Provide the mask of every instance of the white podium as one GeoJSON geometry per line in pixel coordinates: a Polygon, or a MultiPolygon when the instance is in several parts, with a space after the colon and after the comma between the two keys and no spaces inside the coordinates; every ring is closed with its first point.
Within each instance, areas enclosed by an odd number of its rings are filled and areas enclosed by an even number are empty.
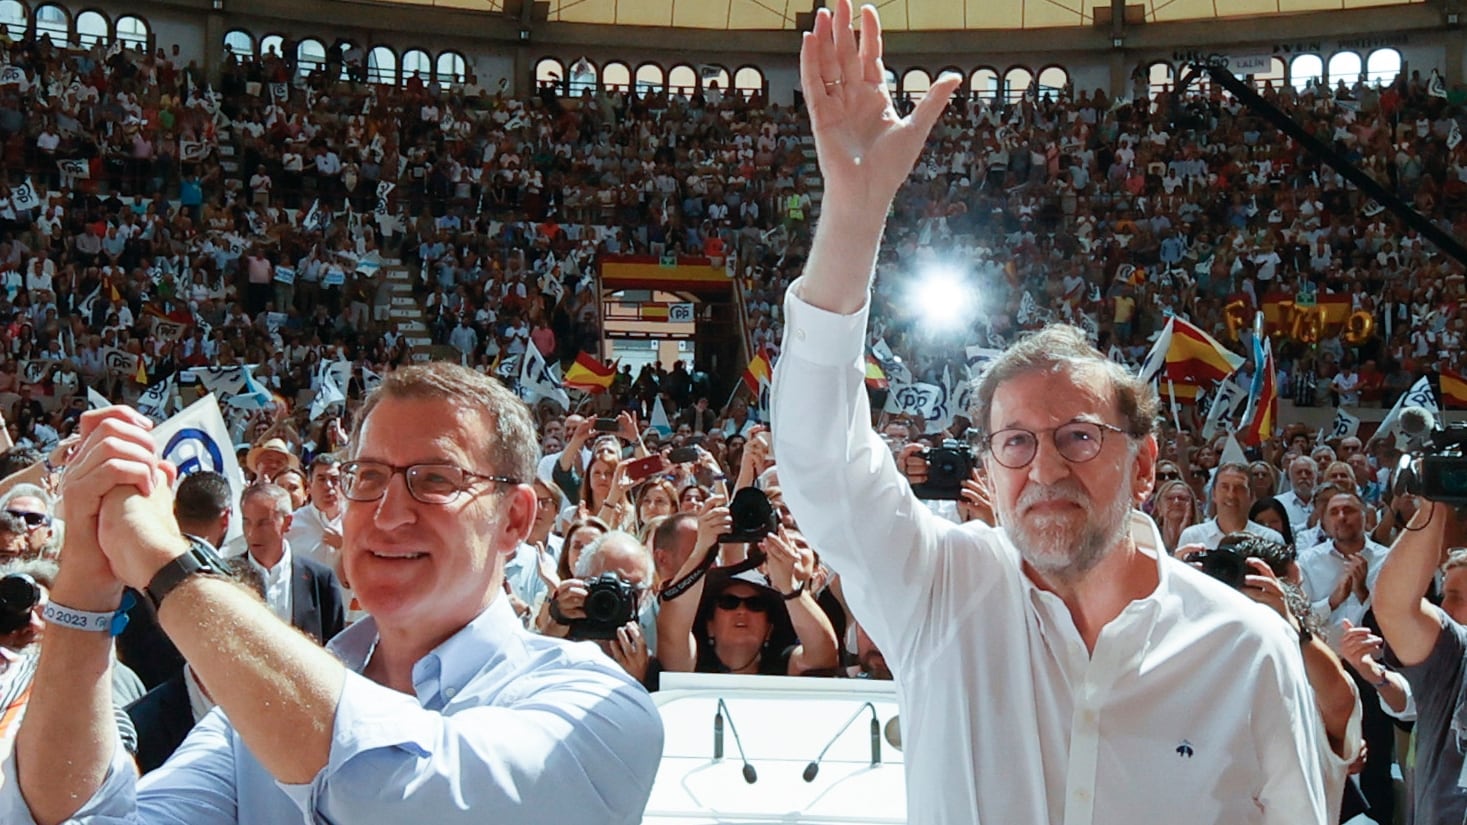
{"type": "Polygon", "coordinates": [[[905,777],[902,755],[884,733],[897,713],[897,694],[894,682],[840,679],[665,673],[655,699],[666,727],[664,754],[643,821],[647,825],[711,825],[728,823],[799,823],[811,825],[906,822],[905,777]],[[722,759],[714,760],[715,720],[720,698],[725,705],[722,759]],[[871,702],[881,729],[879,764],[872,766],[871,711],[863,707],[871,702]],[[804,779],[806,768],[830,744],[812,782],[804,779]],[[758,775],[752,785],[745,780],[744,757],[758,775]],[[837,731],[849,720],[852,724],[837,736],[837,731]],[[740,757],[737,740],[742,742],[744,758],[740,757]]]}

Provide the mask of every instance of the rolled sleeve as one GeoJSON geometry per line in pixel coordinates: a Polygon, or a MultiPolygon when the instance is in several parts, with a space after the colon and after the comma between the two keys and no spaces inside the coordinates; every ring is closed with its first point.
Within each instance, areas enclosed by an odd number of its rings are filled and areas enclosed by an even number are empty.
{"type": "MultiPolygon", "coordinates": [[[[115,748],[107,774],[95,794],[67,822],[82,825],[133,825],[139,822],[136,806],[137,794],[137,775],[134,761],[119,741],[115,748]]],[[[16,755],[13,751],[3,764],[3,776],[0,780],[0,821],[8,825],[37,825],[21,793],[16,763],[16,755]]]]}
{"type": "Polygon", "coordinates": [[[525,811],[534,811],[538,822],[639,823],[662,753],[661,719],[644,690],[615,676],[587,669],[568,679],[565,673],[523,676],[513,693],[488,706],[469,700],[460,711],[451,704],[442,712],[425,709],[410,697],[356,676],[349,676],[337,708],[332,746],[327,765],[308,786],[279,785],[309,821],[399,823],[470,823],[525,820],[525,811]]]}

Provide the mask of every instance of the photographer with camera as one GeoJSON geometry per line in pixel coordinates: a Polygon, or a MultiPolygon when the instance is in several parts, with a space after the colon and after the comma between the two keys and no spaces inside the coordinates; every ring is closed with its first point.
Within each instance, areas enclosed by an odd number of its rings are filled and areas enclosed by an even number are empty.
{"type": "MultiPolygon", "coordinates": [[[[56,562],[48,559],[26,559],[10,562],[0,567],[0,759],[9,754],[31,698],[39,653],[44,642],[47,622],[56,620],[43,616],[58,569],[56,562]]],[[[138,734],[124,707],[143,695],[143,685],[130,669],[115,660],[115,655],[109,671],[114,697],[113,713],[119,736],[128,753],[135,756],[138,751],[138,734]]]]}
{"type": "MultiPolygon", "coordinates": [[[[1187,560],[1277,613],[1299,637],[1306,675],[1314,692],[1315,704],[1324,731],[1322,758],[1331,823],[1344,820],[1339,816],[1343,802],[1348,818],[1364,810],[1362,797],[1352,788],[1346,786],[1347,777],[1358,768],[1362,755],[1366,753],[1362,731],[1362,706],[1357,689],[1340,659],[1319,634],[1319,623],[1301,586],[1302,579],[1294,547],[1245,532],[1234,532],[1223,537],[1216,548],[1192,556],[1187,560]]],[[[1390,761],[1387,756],[1384,761],[1388,773],[1390,761]]]]}
{"type": "Polygon", "coordinates": [[[1372,591],[1374,613],[1387,649],[1381,664],[1405,677],[1416,706],[1414,781],[1411,788],[1415,821],[1425,823],[1455,823],[1467,820],[1467,789],[1462,783],[1467,736],[1467,628],[1461,623],[1467,619],[1467,564],[1453,563],[1447,548],[1463,543],[1462,501],[1421,500],[1422,503],[1383,561],[1372,591]],[[1439,608],[1425,599],[1438,572],[1443,574],[1443,600],[1439,608]]]}
{"type": "Polygon", "coordinates": [[[546,603],[550,619],[541,630],[542,634],[577,640],[594,641],[630,675],[650,690],[654,690],[659,672],[642,620],[648,613],[649,600],[645,598],[655,575],[652,555],[636,537],[624,531],[613,530],[600,536],[583,550],[574,569],[575,577],[559,582],[546,603]]]}
{"type": "Polygon", "coordinates": [[[815,572],[814,554],[798,535],[772,522],[772,513],[760,511],[755,519],[745,516],[736,497],[732,511],[721,496],[714,496],[700,509],[695,549],[660,595],[658,619],[659,659],[666,671],[790,675],[834,669],[838,662],[837,639],[829,618],[807,586],[815,572]],[[765,559],[756,567],[757,553],[747,561],[716,568],[721,549],[755,540],[765,559]],[[765,519],[762,538],[754,535],[757,518],[765,519]]]}

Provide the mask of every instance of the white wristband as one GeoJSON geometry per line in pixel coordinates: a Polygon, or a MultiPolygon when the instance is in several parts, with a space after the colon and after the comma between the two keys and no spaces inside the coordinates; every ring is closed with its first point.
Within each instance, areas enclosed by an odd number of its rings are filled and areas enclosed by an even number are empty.
{"type": "Polygon", "coordinates": [[[43,608],[42,617],[48,623],[83,631],[111,633],[115,612],[97,613],[82,611],[60,605],[49,600],[43,608]]]}

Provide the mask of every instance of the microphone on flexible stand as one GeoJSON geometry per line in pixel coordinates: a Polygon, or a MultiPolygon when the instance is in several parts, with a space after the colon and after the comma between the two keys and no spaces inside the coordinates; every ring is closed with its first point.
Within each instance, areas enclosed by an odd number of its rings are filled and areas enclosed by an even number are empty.
{"type": "Polygon", "coordinates": [[[728,718],[728,725],[732,733],[738,753],[742,762],[742,774],[745,781],[750,784],[756,783],[758,776],[754,766],[747,760],[742,747],[740,738],[735,725],[723,699],[719,697],[714,720],[714,760],[721,760],[723,756],[723,731],[725,714],[728,718]]]}
{"type": "Polygon", "coordinates": [[[806,766],[802,775],[805,782],[811,782],[816,778],[823,758],[829,749],[866,709],[870,711],[870,723],[871,767],[881,764],[881,728],[877,711],[873,704],[868,701],[863,704],[838,730],[826,744],[817,757],[806,766]]]}

